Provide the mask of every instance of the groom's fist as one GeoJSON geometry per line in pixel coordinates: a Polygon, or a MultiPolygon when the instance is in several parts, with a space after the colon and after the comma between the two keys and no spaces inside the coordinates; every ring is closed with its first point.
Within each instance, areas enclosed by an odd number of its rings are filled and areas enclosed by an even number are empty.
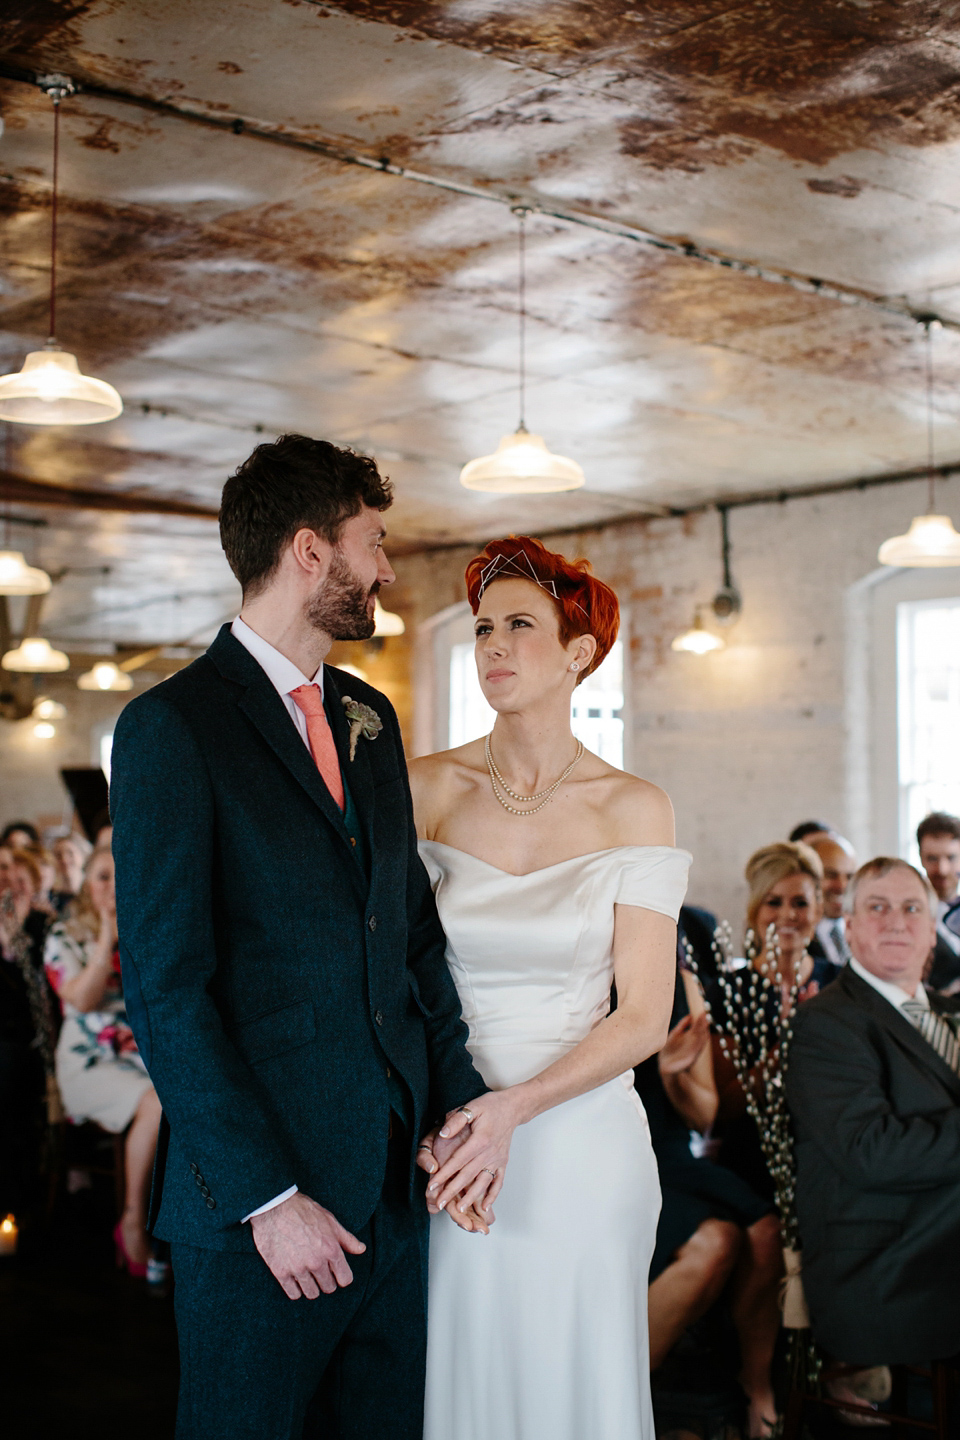
{"type": "Polygon", "coordinates": [[[317,1298],[320,1292],[330,1294],[352,1282],[353,1275],[344,1252],[355,1255],[362,1254],[367,1247],[342,1226],[333,1214],[305,1195],[298,1192],[279,1205],[251,1219],[253,1238],[260,1255],[289,1298],[317,1298]]]}

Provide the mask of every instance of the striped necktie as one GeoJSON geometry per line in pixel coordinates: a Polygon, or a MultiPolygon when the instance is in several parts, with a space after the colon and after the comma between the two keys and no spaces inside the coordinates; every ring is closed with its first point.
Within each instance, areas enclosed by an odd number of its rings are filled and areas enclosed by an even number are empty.
{"type": "Polygon", "coordinates": [[[953,1028],[949,1021],[915,999],[905,1001],[900,1008],[903,1014],[954,1072],[960,1075],[960,1048],[953,1028]]]}
{"type": "Polygon", "coordinates": [[[835,949],[839,964],[845,964],[849,961],[851,954],[845,935],[843,920],[837,919],[830,928],[830,936],[835,949]]]}

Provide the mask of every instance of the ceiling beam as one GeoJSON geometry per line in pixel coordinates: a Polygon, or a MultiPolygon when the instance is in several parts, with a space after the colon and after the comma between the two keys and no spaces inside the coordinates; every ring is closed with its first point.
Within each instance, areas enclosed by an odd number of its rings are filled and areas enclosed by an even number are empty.
{"type": "Polygon", "coordinates": [[[93,490],[55,484],[28,478],[0,469],[0,501],[72,509],[88,509],[135,514],[154,514],[213,520],[218,520],[218,510],[179,500],[119,491],[93,490]]]}
{"type": "MultiPolygon", "coordinates": [[[[212,129],[324,157],[344,165],[360,167],[514,210],[522,208],[571,225],[576,225],[768,283],[786,286],[802,293],[895,316],[922,326],[936,320],[946,327],[960,330],[960,322],[940,315],[928,309],[916,310],[902,300],[833,281],[756,263],[745,258],[702,247],[692,240],[671,236],[592,213],[554,205],[532,193],[473,186],[449,178],[400,165],[385,155],[367,155],[299,130],[226,110],[211,111],[189,99],[156,98],[145,94],[73,76],[69,79],[78,93],[139,108],[212,129]]],[[[0,78],[36,86],[47,77],[0,60],[0,78]]]]}

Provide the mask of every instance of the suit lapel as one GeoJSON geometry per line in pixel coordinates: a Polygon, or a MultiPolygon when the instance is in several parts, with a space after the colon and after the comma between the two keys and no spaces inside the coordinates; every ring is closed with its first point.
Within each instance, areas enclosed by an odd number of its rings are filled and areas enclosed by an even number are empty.
{"type": "MultiPolygon", "coordinates": [[[[855,972],[846,967],[836,983],[842,983],[859,1004],[868,1009],[877,1021],[883,1025],[903,1049],[910,1051],[925,1068],[933,1071],[954,1094],[960,1096],[960,1078],[936,1052],[915,1027],[898,1009],[858,976],[855,972]]],[[[934,1007],[937,1013],[941,1013],[939,1005],[934,1007]]]]}
{"type": "Polygon", "coordinates": [[[373,859],[372,838],[374,799],[374,790],[369,754],[369,742],[362,736],[358,738],[354,759],[350,760],[349,726],[342,702],[346,689],[347,677],[326,666],[324,676],[324,688],[325,706],[338,754],[344,783],[349,790],[364,830],[372,865],[373,859]]]}
{"type": "Polygon", "coordinates": [[[238,706],[256,728],[273,752],[301,785],[339,835],[346,849],[352,853],[342,816],[282,700],[259,664],[224,625],[208,653],[224,677],[244,687],[237,701],[238,706]]]}

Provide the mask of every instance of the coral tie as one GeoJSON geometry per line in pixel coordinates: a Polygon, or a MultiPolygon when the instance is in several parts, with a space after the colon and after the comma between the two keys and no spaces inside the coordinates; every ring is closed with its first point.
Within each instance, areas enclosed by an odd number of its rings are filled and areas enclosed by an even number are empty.
{"type": "Polygon", "coordinates": [[[345,795],[338,757],[331,729],[325,711],[320,689],[315,683],[302,685],[290,691],[291,697],[305,717],[310,751],[329,791],[342,813],[345,808],[345,795]]]}

